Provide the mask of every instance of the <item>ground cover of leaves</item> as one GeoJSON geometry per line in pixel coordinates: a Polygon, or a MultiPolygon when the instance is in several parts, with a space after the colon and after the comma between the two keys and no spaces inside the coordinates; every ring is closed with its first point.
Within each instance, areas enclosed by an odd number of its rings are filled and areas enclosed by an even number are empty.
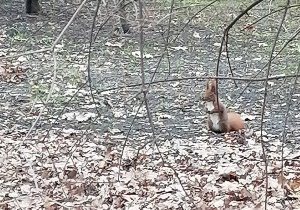
{"type": "MultiPolygon", "coordinates": [[[[63,40],[56,48],[58,68],[53,95],[48,104],[44,103],[52,82],[54,65],[52,55],[47,52],[41,54],[25,55],[0,64],[0,209],[242,209],[263,209],[266,194],[268,198],[268,209],[296,209],[300,206],[299,199],[300,172],[299,127],[299,87],[295,90],[287,124],[287,133],[283,153],[284,173],[281,177],[281,164],[282,132],[292,80],[288,79],[268,82],[268,101],[266,109],[263,138],[266,143],[266,151],[268,162],[268,190],[265,194],[265,171],[260,140],[260,117],[264,90],[263,83],[254,83],[239,97],[247,82],[239,82],[236,88],[231,81],[220,81],[220,97],[230,110],[241,112],[243,116],[252,120],[246,122],[247,127],[243,132],[218,135],[208,132],[206,128],[206,116],[201,99],[205,86],[205,80],[192,80],[161,82],[150,86],[148,96],[151,114],[153,118],[157,146],[152,143],[152,134],[145,107],[139,108],[143,100],[139,87],[116,88],[140,82],[139,46],[137,41],[138,31],[126,36],[110,36],[115,27],[119,27],[118,19],[114,19],[102,28],[98,40],[92,47],[91,73],[94,98],[86,84],[86,62],[88,55],[88,38],[95,2],[90,1],[67,31],[63,40]],[[24,139],[32,124],[40,113],[41,118],[26,139],[24,139]],[[135,115],[135,123],[130,127],[135,115]]],[[[233,4],[228,1],[223,2],[200,14],[185,28],[178,40],[169,47],[170,64],[165,58],[155,75],[155,80],[208,76],[214,75],[217,55],[223,30],[222,23],[231,21],[244,5],[243,1],[233,4]],[[224,14],[224,6],[233,13],[224,14]]],[[[23,0],[2,4],[5,15],[0,16],[1,25],[0,34],[1,46],[0,57],[19,52],[49,47],[76,9],[76,5],[53,5],[43,1],[42,7],[50,13],[28,18],[23,15],[23,0]]],[[[262,9],[255,10],[239,22],[230,35],[229,55],[235,76],[254,76],[268,60],[268,52],[277,28],[271,24],[280,21],[276,15],[253,26],[242,29],[266,11],[262,4],[262,9]]],[[[145,29],[145,58],[146,82],[152,77],[164,46],[161,36],[166,31],[167,22],[145,29]]],[[[298,53],[297,42],[291,42],[288,49],[272,65],[272,75],[295,73],[298,53]]],[[[174,38],[190,16],[204,5],[194,6],[179,5],[171,25],[171,37],[174,38]]],[[[170,8],[149,2],[147,13],[154,19],[160,20],[170,8]]],[[[297,25],[297,19],[290,18],[285,31],[281,33],[279,47],[289,37],[297,25]]],[[[222,52],[220,76],[230,76],[226,58],[226,53],[222,52]]],[[[107,8],[102,6],[97,26],[107,18],[107,8]]],[[[290,9],[290,17],[298,12],[290,9]]],[[[262,71],[259,77],[263,77],[266,72],[262,71]]]]}
{"type": "MultiPolygon", "coordinates": [[[[151,209],[261,209],[265,198],[264,164],[261,160],[262,156],[261,146],[254,134],[250,138],[242,134],[228,134],[222,137],[215,136],[203,131],[203,135],[189,139],[180,138],[159,142],[159,152],[151,144],[142,149],[138,155],[136,148],[129,145],[125,148],[123,158],[120,163],[121,151],[119,145],[115,146],[107,142],[124,141],[125,136],[117,130],[112,131],[109,135],[104,138],[95,136],[82,136],[79,131],[68,129],[54,132],[50,138],[45,139],[46,143],[31,143],[39,141],[33,139],[22,146],[21,141],[17,136],[19,132],[5,133],[1,131],[0,151],[1,155],[1,167],[0,171],[1,179],[0,196],[2,209],[37,209],[41,208],[50,209],[151,209]]],[[[285,163],[285,172],[283,178],[279,175],[281,163],[280,142],[272,136],[265,136],[269,141],[273,141],[268,150],[269,164],[268,168],[269,178],[268,199],[269,209],[284,209],[290,206],[299,206],[299,165],[297,160],[300,156],[299,147],[284,150],[285,163]],[[281,188],[282,183],[285,189],[281,188]]]]}

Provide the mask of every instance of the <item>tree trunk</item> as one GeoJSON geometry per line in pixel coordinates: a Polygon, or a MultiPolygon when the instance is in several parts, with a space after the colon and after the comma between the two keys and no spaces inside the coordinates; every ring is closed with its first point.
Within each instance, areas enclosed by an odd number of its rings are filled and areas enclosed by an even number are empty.
{"type": "Polygon", "coordinates": [[[40,9],[40,6],[38,0],[26,0],[25,5],[26,3],[25,7],[26,5],[25,9],[26,7],[26,13],[29,14],[35,14],[39,13],[40,9]]]}
{"type": "Polygon", "coordinates": [[[119,4],[119,13],[121,25],[122,29],[124,33],[130,33],[130,25],[127,20],[126,14],[126,10],[125,6],[126,8],[125,0],[121,0],[119,4]]]}

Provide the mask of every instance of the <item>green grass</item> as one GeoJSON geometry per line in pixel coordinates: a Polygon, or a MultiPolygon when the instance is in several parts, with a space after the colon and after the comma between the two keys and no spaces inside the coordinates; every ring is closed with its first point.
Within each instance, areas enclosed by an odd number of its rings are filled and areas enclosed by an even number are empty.
{"type": "Polygon", "coordinates": [[[21,41],[25,39],[26,39],[27,34],[27,30],[23,27],[14,27],[16,28],[11,28],[6,31],[6,35],[8,36],[11,41],[21,41]]]}

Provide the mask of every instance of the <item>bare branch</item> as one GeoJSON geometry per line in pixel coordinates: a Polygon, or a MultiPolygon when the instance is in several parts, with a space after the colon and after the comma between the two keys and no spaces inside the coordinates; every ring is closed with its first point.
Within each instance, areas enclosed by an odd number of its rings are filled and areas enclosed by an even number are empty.
{"type": "Polygon", "coordinates": [[[55,47],[57,43],[58,43],[65,32],[69,27],[74,20],[78,13],[79,13],[86,2],[88,0],[83,0],[79,7],[78,7],[76,11],[68,22],[67,24],[63,29],[54,42],[51,47],[51,48],[53,51],[55,47]]]}
{"type": "Polygon", "coordinates": [[[169,52],[168,48],[169,42],[170,29],[172,17],[172,13],[174,8],[174,4],[175,0],[172,0],[171,3],[170,10],[169,14],[170,14],[168,23],[167,34],[165,45],[165,47],[164,51],[166,51],[168,63],[169,74],[170,76],[171,66],[169,56],[169,52]]]}
{"type": "MultiPolygon", "coordinates": [[[[271,12],[261,17],[252,23],[247,25],[247,26],[240,30],[241,31],[242,31],[248,28],[249,27],[253,26],[254,25],[262,20],[267,17],[273,14],[281,11],[287,9],[284,7],[282,8],[281,8],[277,10],[271,12]]],[[[300,7],[300,4],[295,4],[297,5],[291,5],[287,8],[300,7]]]]}
{"type": "MultiPolygon", "coordinates": [[[[300,33],[300,26],[295,32],[283,45],[276,55],[273,56],[272,59],[267,62],[260,70],[260,71],[257,72],[255,76],[251,77],[253,78],[257,77],[262,71],[264,69],[269,65],[269,61],[270,62],[277,58],[280,54],[292,40],[294,40],[300,33]]],[[[249,86],[253,80],[248,80],[250,81],[244,88],[241,92],[239,96],[241,96],[244,92],[249,86]]],[[[294,77],[296,76],[295,74],[294,77]]],[[[270,80],[271,76],[269,79],[270,80]]]]}
{"type": "MultiPolygon", "coordinates": [[[[49,92],[46,99],[45,103],[46,105],[49,101],[51,97],[54,90],[55,82],[56,82],[57,72],[57,58],[56,53],[54,50],[52,53],[53,61],[53,66],[54,64],[53,70],[53,74],[52,78],[51,85],[49,92]]],[[[35,120],[32,124],[29,130],[26,134],[22,140],[22,144],[19,144],[20,147],[25,141],[28,137],[36,125],[39,120],[40,120],[41,116],[43,113],[46,107],[47,106],[40,107],[39,114],[35,120]]]]}
{"type": "Polygon", "coordinates": [[[207,8],[212,5],[219,0],[214,0],[214,1],[210,3],[204,7],[202,8],[192,16],[180,30],[177,35],[172,42],[173,43],[177,40],[179,36],[184,30],[189,23],[201,12],[207,8]]]}
{"type": "MultiPolygon", "coordinates": [[[[290,107],[292,103],[292,98],[295,92],[297,86],[297,82],[300,70],[300,61],[297,70],[296,77],[291,91],[290,94],[287,104],[287,108],[284,121],[282,135],[282,139],[281,156],[281,180],[283,180],[283,173],[284,163],[283,152],[284,146],[286,142],[286,128],[287,120],[289,115],[290,107]]],[[[282,189],[284,189],[283,184],[284,186],[284,182],[282,182],[282,189]]]]}
{"type": "MultiPolygon", "coordinates": [[[[224,31],[223,36],[221,42],[221,44],[218,55],[216,71],[216,76],[220,75],[219,74],[219,68],[221,57],[223,46],[226,36],[228,36],[229,30],[234,26],[237,21],[245,15],[249,11],[258,4],[264,0],[258,0],[253,3],[247,8],[242,12],[228,25],[224,31]]],[[[216,89],[218,89],[218,82],[215,84],[217,85],[216,89]]]]}
{"type": "Polygon", "coordinates": [[[0,56],[0,60],[5,60],[10,58],[19,57],[24,55],[28,55],[32,54],[45,52],[48,51],[53,51],[55,47],[60,40],[62,36],[63,36],[65,32],[69,27],[71,25],[75,18],[81,10],[84,5],[85,4],[87,0],[83,0],[79,7],[78,7],[76,11],[61,32],[57,37],[56,39],[52,44],[50,48],[46,48],[37,50],[30,51],[22,53],[19,53],[15,55],[6,56],[1,58],[0,56]]]}
{"type": "MultiPolygon", "coordinates": [[[[231,76],[234,77],[234,76],[230,60],[228,46],[228,39],[229,37],[227,33],[225,43],[225,47],[227,62],[229,67],[230,73],[231,71],[231,76]]],[[[235,80],[233,80],[234,83],[236,87],[238,87],[237,84],[235,80]]]]}
{"type": "MultiPolygon", "coordinates": [[[[209,77],[192,77],[176,78],[172,79],[160,80],[152,81],[152,80],[154,76],[153,76],[150,82],[145,82],[146,85],[150,85],[162,83],[172,82],[179,81],[198,80],[216,79],[227,80],[235,80],[244,81],[259,82],[264,81],[267,79],[265,77],[261,78],[257,78],[241,77],[225,77],[221,76],[217,77],[213,76],[209,77]]],[[[99,93],[121,89],[130,88],[135,87],[142,86],[142,83],[137,83],[139,84],[131,84],[123,86],[109,88],[101,90],[95,90],[99,93]]],[[[267,81],[276,80],[289,78],[293,78],[297,76],[298,75],[292,74],[294,75],[283,75],[285,74],[281,75],[270,76],[267,81]]]]}
{"type": "MultiPolygon", "coordinates": [[[[92,25],[90,33],[89,45],[88,52],[87,68],[88,80],[88,84],[90,91],[93,103],[96,104],[95,101],[95,99],[92,87],[91,72],[90,67],[91,55],[91,51],[93,43],[93,34],[95,26],[96,20],[100,6],[101,0],[98,0],[98,1],[95,13],[93,19],[92,25]]],[[[101,115],[96,105],[95,107],[96,111],[99,117],[101,115]]]]}
{"type": "MultiPolygon", "coordinates": [[[[230,29],[234,26],[236,22],[246,14],[254,7],[258,4],[264,0],[258,0],[253,3],[236,17],[226,28],[224,31],[223,36],[221,42],[221,46],[220,46],[218,55],[216,71],[216,75],[218,78],[219,73],[219,67],[221,59],[222,49],[223,51],[223,45],[225,40],[228,35],[230,29]]],[[[216,83],[216,90],[218,90],[218,80],[217,78],[216,83]]],[[[218,95],[218,91],[217,92],[217,103],[218,105],[219,106],[219,101],[218,103],[219,98],[218,95]]],[[[218,109],[220,108],[218,107],[218,109]]]]}
{"type": "Polygon", "coordinates": [[[261,144],[263,155],[263,160],[265,163],[265,179],[266,183],[265,190],[265,210],[267,210],[267,208],[268,202],[267,204],[268,197],[267,192],[268,194],[268,162],[265,150],[265,143],[263,137],[263,125],[265,112],[267,97],[268,87],[268,83],[270,72],[273,54],[275,50],[276,44],[284,22],[290,2],[291,1],[287,0],[286,5],[286,7],[282,18],[275,38],[274,41],[271,52],[270,51],[269,62],[268,67],[266,73],[266,78],[264,86],[265,86],[264,91],[264,97],[262,109],[261,118],[261,124],[260,128],[261,134],[260,133],[261,144]]]}

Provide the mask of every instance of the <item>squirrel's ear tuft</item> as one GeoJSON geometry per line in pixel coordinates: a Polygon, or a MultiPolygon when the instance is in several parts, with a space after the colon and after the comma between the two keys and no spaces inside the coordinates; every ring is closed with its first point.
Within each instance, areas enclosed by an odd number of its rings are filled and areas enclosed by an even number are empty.
{"type": "Polygon", "coordinates": [[[216,80],[215,79],[211,79],[211,91],[214,93],[216,93],[216,80]]]}
{"type": "Polygon", "coordinates": [[[210,83],[209,85],[210,81],[211,80],[207,80],[206,87],[207,90],[210,89],[210,83]]]}

